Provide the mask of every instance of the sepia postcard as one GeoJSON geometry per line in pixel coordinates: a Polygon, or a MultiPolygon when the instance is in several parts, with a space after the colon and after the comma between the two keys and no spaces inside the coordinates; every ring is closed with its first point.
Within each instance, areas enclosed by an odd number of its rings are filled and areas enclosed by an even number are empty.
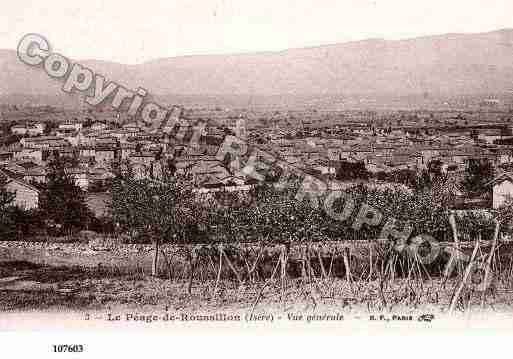
{"type": "Polygon", "coordinates": [[[306,0],[288,1],[184,0],[131,2],[91,0],[80,2],[46,0],[2,3],[0,43],[0,347],[8,354],[44,357],[87,357],[168,355],[185,356],[229,355],[261,358],[267,340],[290,356],[337,355],[343,346],[358,345],[356,352],[344,348],[346,355],[362,355],[361,348],[382,356],[384,347],[397,355],[412,353],[432,358],[436,347],[446,355],[493,355],[494,339],[513,334],[513,3],[509,0],[426,1],[386,0],[306,0]],[[477,338],[458,348],[446,334],[477,338]],[[419,343],[406,340],[407,335],[422,335],[419,343]]]}

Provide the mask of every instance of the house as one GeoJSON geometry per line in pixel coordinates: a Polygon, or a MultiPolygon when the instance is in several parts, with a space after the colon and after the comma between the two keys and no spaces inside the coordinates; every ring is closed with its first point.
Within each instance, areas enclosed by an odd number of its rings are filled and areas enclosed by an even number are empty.
{"type": "Polygon", "coordinates": [[[171,112],[168,118],[162,126],[161,129],[164,133],[171,133],[174,129],[177,124],[183,125],[180,121],[183,111],[184,110],[180,107],[175,106],[171,111],[171,112]]]}
{"type": "Polygon", "coordinates": [[[497,162],[500,164],[507,164],[513,162],[513,153],[511,150],[511,149],[500,148],[496,150],[497,162]]]}
{"type": "Polygon", "coordinates": [[[147,151],[142,152],[134,152],[129,155],[128,160],[135,174],[136,178],[145,178],[153,176],[153,164],[155,161],[155,153],[147,151]]]}
{"type": "Polygon", "coordinates": [[[39,204],[39,199],[40,193],[38,189],[31,185],[21,180],[9,176],[4,172],[0,171],[0,176],[1,176],[7,179],[6,183],[6,187],[7,191],[15,194],[14,203],[16,207],[27,210],[34,209],[38,208],[39,204]]]}
{"type": "Polygon", "coordinates": [[[215,165],[209,168],[192,167],[190,172],[193,176],[193,180],[197,186],[202,187],[219,187],[231,181],[232,181],[238,185],[245,183],[242,179],[232,176],[223,166],[215,165]]]}
{"type": "Polygon", "coordinates": [[[27,134],[31,136],[38,136],[43,135],[46,125],[43,123],[37,122],[39,123],[34,123],[27,126],[27,134]]]}
{"type": "Polygon", "coordinates": [[[54,131],[56,136],[67,138],[70,137],[75,137],[78,135],[79,131],[74,128],[70,128],[64,127],[66,128],[60,128],[54,131]]]}
{"type": "Polygon", "coordinates": [[[58,158],[64,158],[73,159],[77,157],[78,155],[78,151],[77,151],[73,148],[69,146],[67,147],[51,147],[50,149],[46,150],[43,151],[43,161],[50,162],[58,158]]]}
{"type": "Polygon", "coordinates": [[[120,154],[121,160],[127,160],[131,154],[136,152],[136,147],[137,147],[135,143],[121,143],[120,146],[120,154]]]}
{"type": "Polygon", "coordinates": [[[82,122],[76,121],[67,121],[62,123],[61,122],[58,126],[58,129],[61,130],[71,130],[78,131],[82,130],[83,125],[82,122]]]}
{"type": "Polygon", "coordinates": [[[70,145],[68,141],[61,137],[53,136],[40,136],[42,137],[26,138],[21,139],[19,143],[24,147],[35,148],[49,148],[66,147],[70,145]]]}
{"type": "Polygon", "coordinates": [[[27,169],[24,174],[23,179],[25,182],[29,183],[33,182],[40,183],[46,183],[47,177],[47,171],[45,167],[40,166],[27,169]]]}
{"type": "MultiPolygon", "coordinates": [[[[220,187],[205,187],[197,188],[193,189],[193,193],[196,193],[200,195],[211,194],[218,192],[247,192],[251,190],[255,186],[246,184],[236,184],[240,182],[234,180],[233,183],[236,183],[233,185],[227,185],[220,187]]],[[[209,197],[202,197],[205,198],[215,198],[211,196],[209,197]]]]}
{"type": "Polygon", "coordinates": [[[109,204],[111,201],[112,196],[109,193],[102,192],[98,193],[88,193],[86,197],[86,203],[89,209],[93,212],[95,217],[98,218],[107,217],[111,215],[111,211],[109,207],[109,204]]]}
{"type": "Polygon", "coordinates": [[[199,155],[195,156],[189,155],[184,156],[180,156],[175,158],[175,165],[178,173],[182,174],[191,171],[197,171],[206,170],[218,165],[222,165],[222,162],[218,160],[215,156],[199,155]]]}
{"type": "Polygon", "coordinates": [[[93,122],[90,128],[91,130],[96,131],[102,131],[107,129],[108,127],[108,125],[104,122],[98,121],[94,121],[96,122],[93,122]]]}
{"type": "Polygon", "coordinates": [[[16,159],[23,159],[30,158],[35,161],[40,162],[41,162],[43,158],[42,151],[41,149],[33,148],[22,148],[20,152],[17,152],[15,156],[13,157],[16,159]]]}
{"type": "Polygon", "coordinates": [[[103,131],[107,134],[107,133],[111,136],[116,138],[120,140],[127,140],[130,138],[136,137],[141,131],[138,127],[127,127],[129,128],[124,128],[111,130],[107,130],[103,131]]]}
{"type": "Polygon", "coordinates": [[[114,147],[101,145],[95,147],[94,152],[95,161],[99,164],[105,165],[110,164],[113,162],[116,157],[117,149],[114,147]]]}
{"type": "Polygon", "coordinates": [[[6,163],[12,160],[14,156],[14,154],[13,152],[6,149],[0,149],[0,163],[6,163]]]}
{"type": "Polygon", "coordinates": [[[92,187],[98,187],[102,188],[103,187],[107,184],[109,180],[112,180],[115,176],[114,174],[105,168],[99,167],[93,167],[88,169],[88,179],[89,189],[92,187]]]}
{"type": "Polygon", "coordinates": [[[138,133],[142,131],[141,127],[140,126],[137,122],[129,122],[122,125],[122,129],[131,132],[138,133]]]}
{"type": "Polygon", "coordinates": [[[11,126],[11,130],[12,134],[22,136],[26,135],[28,132],[28,130],[25,125],[16,125],[12,127],[11,126]]]}
{"type": "Polygon", "coordinates": [[[373,159],[369,160],[365,163],[365,167],[367,171],[374,175],[380,173],[388,173],[393,171],[393,168],[390,167],[386,165],[379,160],[374,157],[373,159]]]}
{"type": "Polygon", "coordinates": [[[34,124],[20,125],[16,125],[12,127],[11,126],[11,130],[12,134],[22,136],[28,135],[31,136],[36,136],[43,135],[45,127],[45,124],[41,123],[32,123],[34,124]]]}
{"type": "Polygon", "coordinates": [[[492,207],[495,209],[499,208],[506,204],[509,199],[513,199],[513,174],[509,172],[504,172],[500,174],[492,180],[484,185],[491,188],[492,196],[492,207]]]}
{"type": "Polygon", "coordinates": [[[4,171],[3,174],[11,177],[20,178],[24,176],[26,172],[26,168],[18,164],[14,163],[10,163],[4,167],[3,168],[4,171]]]}
{"type": "Polygon", "coordinates": [[[79,156],[84,157],[94,157],[95,155],[95,148],[92,146],[86,145],[82,145],[78,147],[79,155],[79,156]]]}
{"type": "Polygon", "coordinates": [[[79,187],[83,190],[87,190],[89,186],[89,181],[88,172],[87,168],[81,167],[76,167],[72,168],[67,168],[65,171],[68,176],[74,181],[75,185],[79,187]]]}
{"type": "Polygon", "coordinates": [[[483,141],[487,143],[487,144],[491,144],[495,143],[493,142],[502,138],[502,134],[500,129],[488,129],[486,130],[482,130],[478,135],[478,139],[483,141]]]}

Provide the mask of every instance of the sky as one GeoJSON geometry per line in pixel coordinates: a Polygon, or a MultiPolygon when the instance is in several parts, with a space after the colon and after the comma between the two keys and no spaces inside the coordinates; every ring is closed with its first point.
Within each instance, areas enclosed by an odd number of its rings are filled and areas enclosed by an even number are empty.
{"type": "Polygon", "coordinates": [[[93,59],[133,64],[166,57],[207,54],[218,54],[272,51],[377,38],[392,40],[448,33],[469,33],[484,32],[513,27],[513,0],[289,0],[162,0],[122,1],[87,0],[83,2],[48,0],[17,0],[3,3],[0,13],[0,49],[15,49],[19,40],[27,33],[38,33],[48,38],[53,50],[73,59],[93,59]]]}

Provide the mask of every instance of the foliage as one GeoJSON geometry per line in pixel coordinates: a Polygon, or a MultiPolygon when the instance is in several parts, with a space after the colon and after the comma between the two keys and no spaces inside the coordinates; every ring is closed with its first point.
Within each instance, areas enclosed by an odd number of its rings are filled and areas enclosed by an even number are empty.
{"type": "Polygon", "coordinates": [[[341,180],[367,179],[371,176],[370,175],[366,168],[364,162],[355,162],[355,163],[347,161],[341,161],[337,170],[336,175],[336,179],[341,180]]]}
{"type": "MultiPolygon", "coordinates": [[[[395,220],[395,229],[400,230],[412,226],[412,235],[428,234],[441,241],[452,241],[452,230],[448,221],[449,213],[455,201],[454,191],[444,182],[437,181],[413,191],[382,187],[370,187],[361,183],[343,191],[342,198],[334,203],[334,212],[341,213],[349,197],[354,203],[349,217],[342,220],[333,219],[325,211],[322,198],[318,207],[312,206],[308,199],[299,201],[295,198],[299,188],[299,180],[282,189],[278,189],[275,184],[265,183],[256,184],[249,193],[218,192],[201,196],[196,195],[186,180],[170,176],[160,181],[138,180],[129,175],[116,178],[113,195],[114,220],[124,229],[148,234],[155,239],[176,243],[209,242],[231,243],[261,241],[276,243],[283,243],[330,240],[370,240],[379,238],[384,224],[391,219],[395,220]],[[355,229],[354,223],[364,203],[382,213],[382,219],[377,226],[364,225],[355,229]]],[[[462,240],[481,234],[486,237],[494,225],[488,217],[465,212],[458,217],[458,225],[462,240]]]]}
{"type": "Polygon", "coordinates": [[[323,235],[321,229],[323,223],[322,218],[322,208],[316,208],[306,201],[297,201],[295,197],[299,187],[299,182],[293,182],[286,188],[281,190],[272,185],[262,184],[254,189],[253,196],[255,197],[255,201],[253,205],[251,218],[253,230],[268,241],[271,241],[279,243],[297,241],[306,241],[311,240],[315,237],[323,235]]]}
{"type": "Polygon", "coordinates": [[[159,180],[152,180],[147,178],[141,179],[136,178],[130,170],[126,174],[120,175],[114,180],[111,207],[114,221],[123,229],[139,234],[144,233],[154,240],[163,241],[169,241],[175,243],[182,243],[202,235],[200,224],[204,212],[199,205],[192,200],[193,196],[191,183],[185,178],[171,176],[166,171],[159,180]]]}
{"type": "Polygon", "coordinates": [[[7,190],[7,178],[0,173],[0,237],[5,238],[11,232],[13,223],[10,215],[9,217],[9,209],[14,205],[15,194],[7,190]]]}
{"type": "Polygon", "coordinates": [[[462,189],[466,192],[468,196],[478,196],[483,194],[487,192],[487,187],[486,189],[485,184],[493,179],[494,175],[494,171],[493,164],[488,160],[484,160],[470,159],[465,173],[465,177],[462,183],[462,189]]]}
{"type": "Polygon", "coordinates": [[[442,167],[443,163],[439,160],[435,159],[430,161],[427,164],[427,171],[432,181],[442,181],[446,178],[443,172],[442,167]]]}
{"type": "Polygon", "coordinates": [[[23,137],[18,135],[10,134],[2,138],[0,138],[0,146],[8,146],[13,145],[19,142],[23,137]]]}
{"type": "Polygon", "coordinates": [[[427,170],[425,170],[419,173],[409,169],[401,169],[390,172],[380,172],[374,175],[373,177],[379,180],[389,182],[395,183],[399,183],[409,187],[417,191],[421,191],[432,186],[433,185],[433,181],[427,170]]]}
{"type": "Polygon", "coordinates": [[[81,188],[76,185],[74,181],[66,172],[66,168],[63,161],[57,160],[50,163],[50,167],[47,184],[42,187],[42,191],[40,199],[40,209],[45,216],[48,223],[52,225],[60,231],[67,233],[81,230],[87,228],[93,215],[87,206],[84,193],[81,188]]]}
{"type": "Polygon", "coordinates": [[[2,213],[7,210],[7,208],[13,205],[14,203],[15,197],[15,193],[8,191],[7,187],[8,179],[0,173],[0,213],[2,213]]]}
{"type": "Polygon", "coordinates": [[[52,120],[45,122],[44,136],[45,135],[50,135],[58,126],[56,122],[52,120]]]}

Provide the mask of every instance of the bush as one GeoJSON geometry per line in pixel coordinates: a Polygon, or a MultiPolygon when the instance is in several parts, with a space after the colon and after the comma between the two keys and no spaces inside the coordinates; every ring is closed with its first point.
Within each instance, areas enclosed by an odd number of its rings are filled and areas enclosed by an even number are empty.
{"type": "Polygon", "coordinates": [[[4,213],[2,222],[0,224],[0,240],[23,240],[28,237],[37,236],[42,236],[46,235],[45,224],[41,212],[35,210],[27,211],[14,207],[9,207],[4,213]]]}

